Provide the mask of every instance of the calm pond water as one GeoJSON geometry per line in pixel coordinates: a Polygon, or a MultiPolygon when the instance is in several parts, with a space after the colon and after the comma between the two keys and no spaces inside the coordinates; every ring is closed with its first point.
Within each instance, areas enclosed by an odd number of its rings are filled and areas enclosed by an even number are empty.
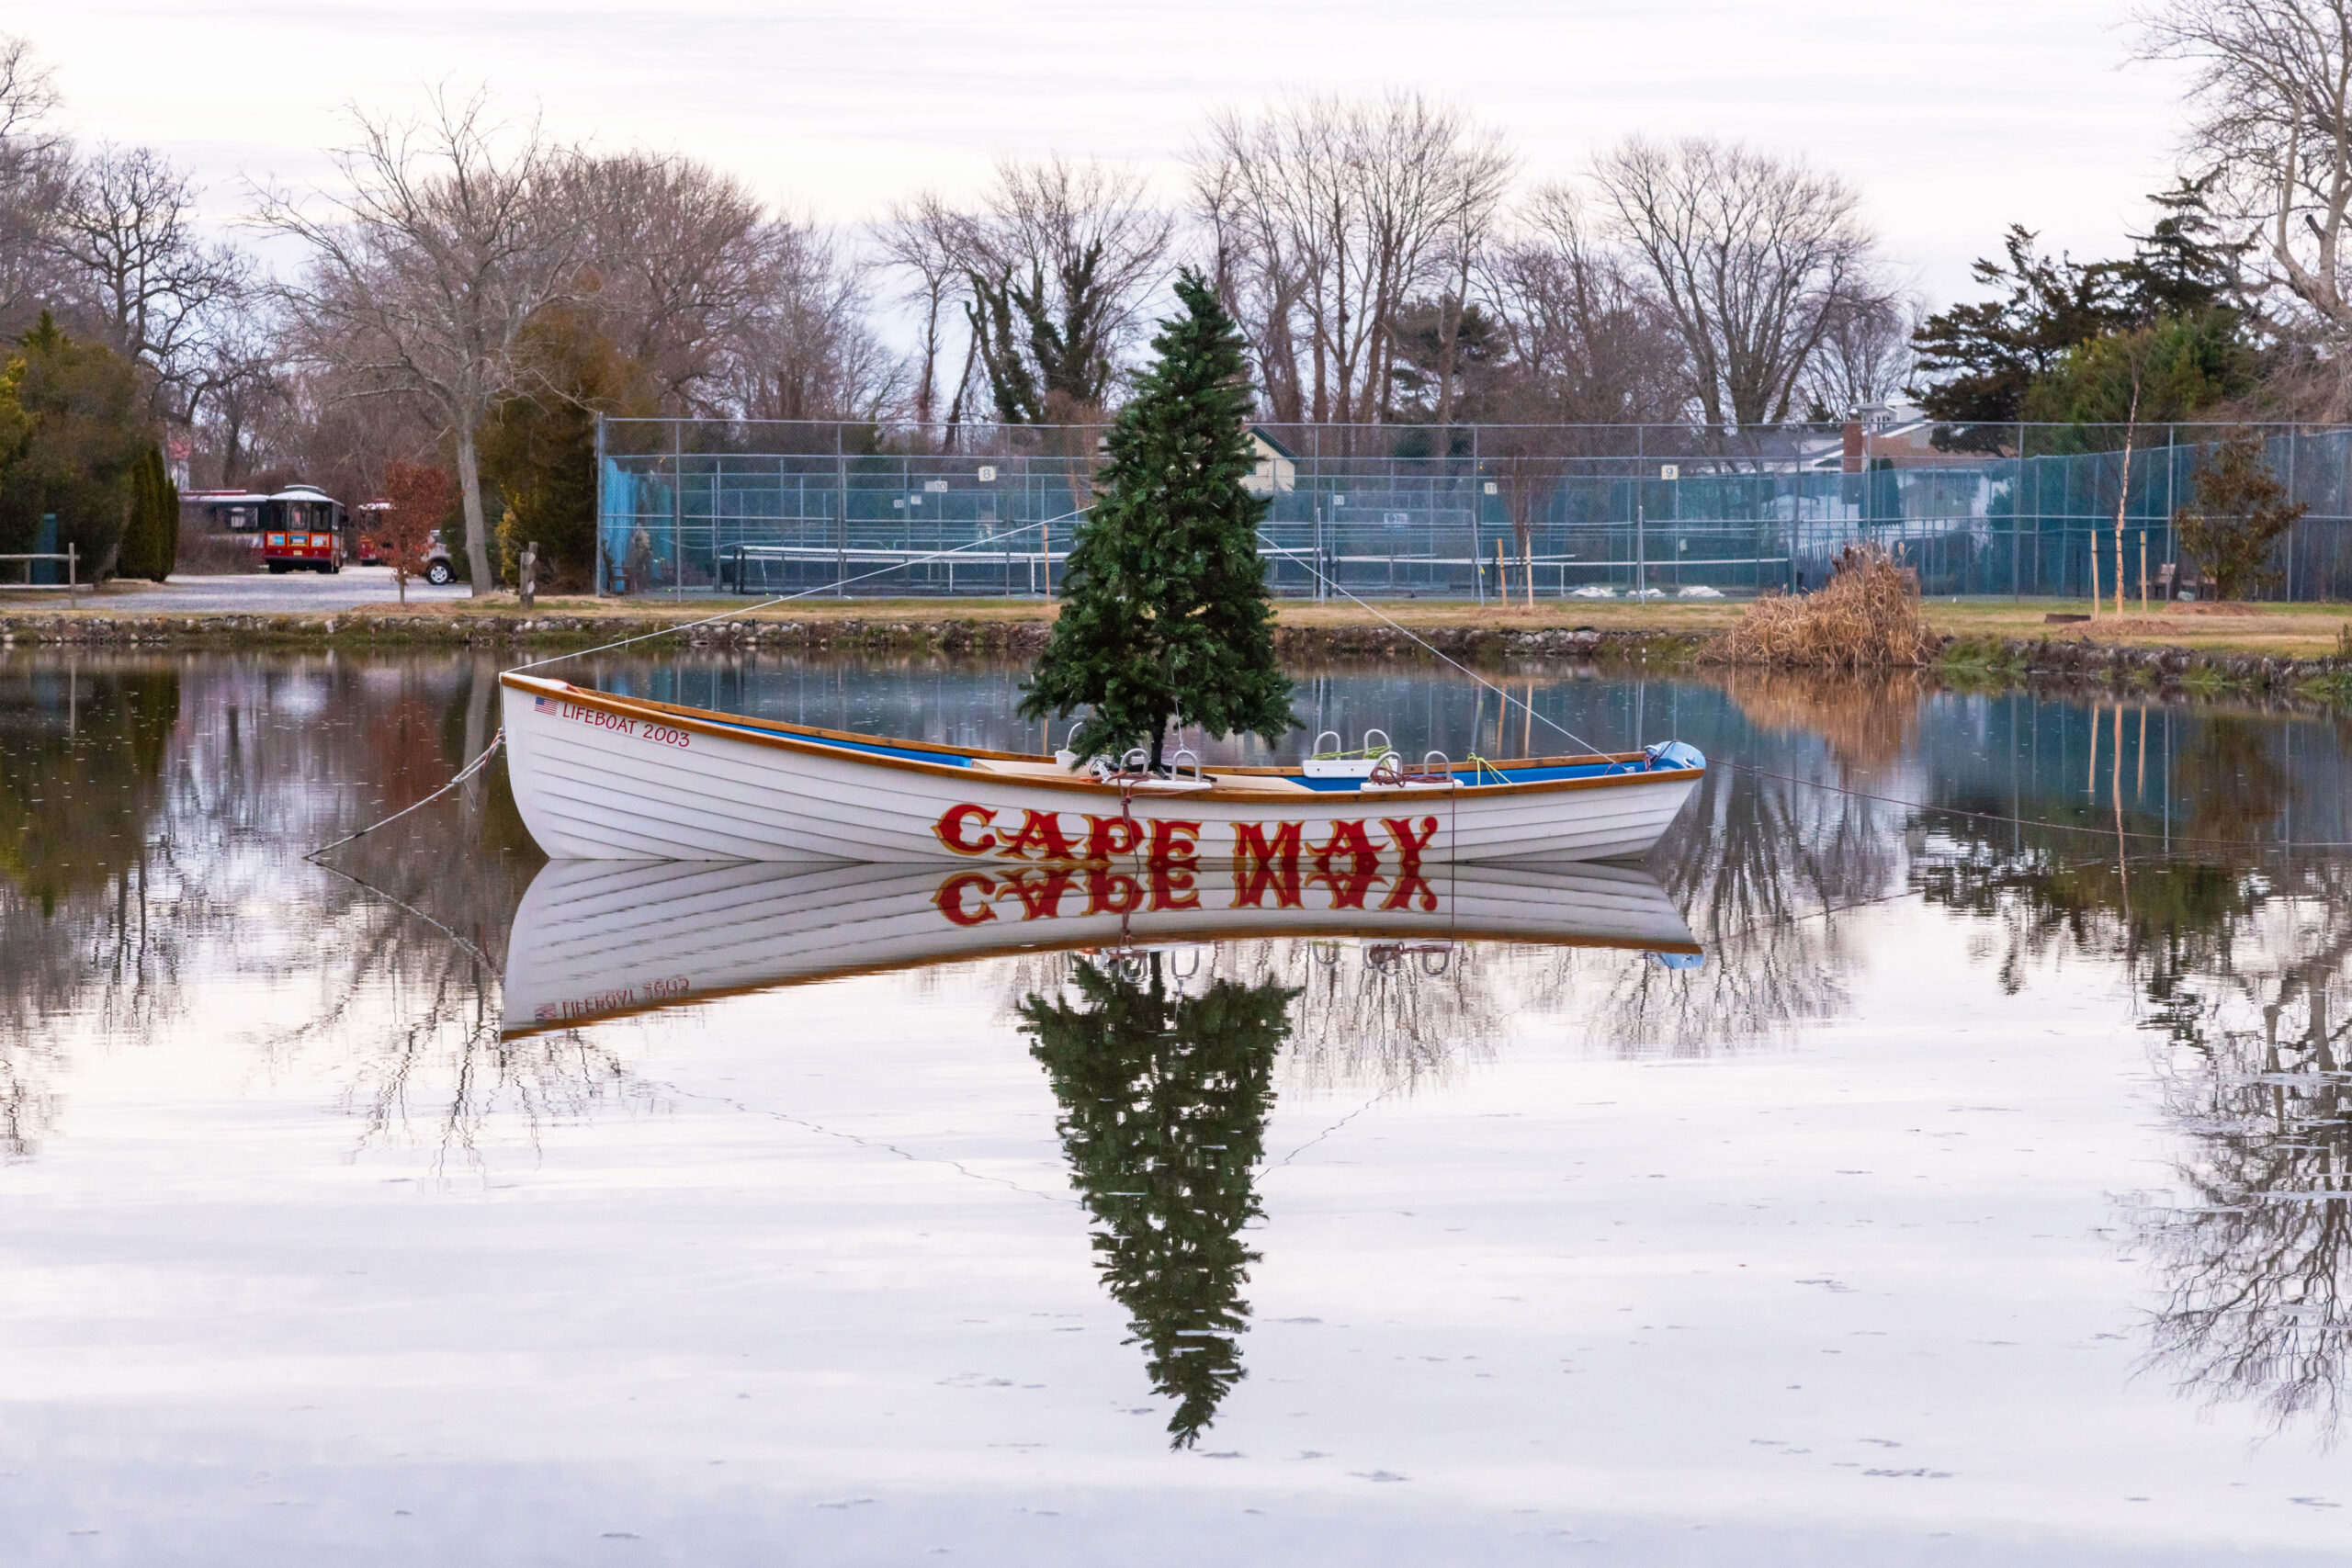
{"type": "MultiPolygon", "coordinates": [[[[945,870],[549,866],[528,843],[499,770],[312,867],[301,852],[428,795],[494,733],[493,663],[457,658],[51,656],[0,652],[0,1551],[12,1563],[2274,1563],[2352,1562],[2344,1435],[2352,1334],[2352,900],[2346,728],[2306,711],[1828,687],[1784,679],[1633,682],[1540,668],[1497,678],[1595,742],[1680,736],[1725,761],[1645,867],[1453,870],[1395,908],[1324,879],[1295,900],[1203,874],[1198,913],[1014,876],[950,891],[945,870]]],[[[829,725],[1000,746],[1035,740],[1010,714],[1018,671],[987,665],[708,658],[583,665],[574,680],[829,725]]],[[[1387,666],[1305,675],[1297,707],[1309,725],[1499,758],[1557,744],[1461,678],[1387,666]]]]}

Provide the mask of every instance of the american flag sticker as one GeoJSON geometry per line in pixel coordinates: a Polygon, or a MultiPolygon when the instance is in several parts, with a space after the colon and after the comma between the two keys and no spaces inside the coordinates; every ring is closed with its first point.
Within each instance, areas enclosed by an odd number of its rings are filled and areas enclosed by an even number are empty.
{"type": "Polygon", "coordinates": [[[537,695],[535,699],[535,711],[540,712],[558,711],[560,706],[557,703],[543,695],[537,695]]]}

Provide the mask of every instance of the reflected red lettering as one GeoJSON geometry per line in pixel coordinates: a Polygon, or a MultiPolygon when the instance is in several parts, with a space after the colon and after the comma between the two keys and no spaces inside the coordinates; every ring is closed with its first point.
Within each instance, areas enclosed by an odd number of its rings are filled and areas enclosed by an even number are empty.
{"type": "Polygon", "coordinates": [[[1280,825],[1270,841],[1261,823],[1237,823],[1234,829],[1235,890],[1231,908],[1262,908],[1264,899],[1271,892],[1279,909],[1301,908],[1299,863],[1302,837],[1301,824],[1292,822],[1280,825]]]}
{"type": "Polygon", "coordinates": [[[1105,914],[1125,915],[1132,912],[1143,903],[1144,890],[1131,875],[1097,870],[1088,873],[1088,915],[1105,914]]]}
{"type": "Polygon", "coordinates": [[[1067,870],[1035,871],[1024,869],[1005,875],[1001,888],[1016,896],[1022,907],[1023,921],[1058,918],[1060,899],[1072,888],[1073,874],[1067,870]]]}
{"type": "Polygon", "coordinates": [[[1377,858],[1373,856],[1360,856],[1355,859],[1350,871],[1343,873],[1334,872],[1328,867],[1306,879],[1309,885],[1321,884],[1330,890],[1332,909],[1363,909],[1367,894],[1374,886],[1385,880],[1377,875],[1377,858]]]}
{"type": "Polygon", "coordinates": [[[933,899],[946,919],[959,927],[970,927],[997,919],[996,911],[987,902],[995,890],[994,880],[985,874],[972,872],[956,874],[943,883],[933,899]],[[967,893],[976,894],[979,901],[969,905],[964,900],[967,893]]]}
{"type": "Polygon", "coordinates": [[[1200,904],[1194,886],[1194,874],[1192,871],[1161,868],[1152,871],[1149,908],[1153,911],[1199,909],[1200,904]]]}
{"type": "Polygon", "coordinates": [[[1430,816],[1420,818],[1419,836],[1414,833],[1411,819],[1384,818],[1381,823],[1389,832],[1398,857],[1400,872],[1409,876],[1418,870],[1421,853],[1431,842],[1439,825],[1438,818],[1430,816]]]}
{"type": "Polygon", "coordinates": [[[1417,896],[1421,912],[1434,912],[1438,907],[1438,898],[1427,880],[1415,869],[1408,869],[1400,874],[1395,886],[1379,907],[1384,911],[1409,910],[1413,906],[1412,902],[1417,896]]]}

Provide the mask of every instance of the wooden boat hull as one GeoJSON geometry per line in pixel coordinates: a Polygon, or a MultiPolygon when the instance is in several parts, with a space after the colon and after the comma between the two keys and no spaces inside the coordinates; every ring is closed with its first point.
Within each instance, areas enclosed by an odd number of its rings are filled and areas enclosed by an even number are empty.
{"type": "Polygon", "coordinates": [[[1213,769],[1206,788],[1153,782],[1125,787],[1072,774],[1043,758],[848,735],[628,698],[512,672],[501,678],[509,771],[518,808],[537,843],[552,858],[604,859],[1086,863],[1136,852],[1163,865],[1268,857],[1382,860],[1393,872],[1434,861],[1589,860],[1640,856],[1657,842],[1704,774],[1701,765],[1659,768],[1640,753],[1515,761],[1507,783],[1464,768],[1441,785],[1313,787],[1294,770],[1213,769]]]}
{"type": "Polygon", "coordinates": [[[1363,884],[1320,873],[1286,880],[1256,864],[1154,871],[1134,860],[1116,867],[959,867],[556,861],[542,869],[526,893],[511,931],[504,987],[504,1032],[514,1036],[696,1003],[750,991],[1023,952],[1133,947],[1216,940],[1340,936],[1405,946],[1473,939],[1696,955],[1699,946],[1665,891],[1643,871],[1621,865],[1442,868],[1410,885],[1400,900],[1395,878],[1363,884]]]}

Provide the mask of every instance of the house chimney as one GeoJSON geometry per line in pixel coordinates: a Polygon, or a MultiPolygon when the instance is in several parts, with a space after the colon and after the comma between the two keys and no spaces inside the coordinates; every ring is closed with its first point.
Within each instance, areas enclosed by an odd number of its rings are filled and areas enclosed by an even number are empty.
{"type": "Polygon", "coordinates": [[[1865,448],[1862,423],[1858,420],[1849,420],[1843,424],[1842,438],[1842,472],[1849,474],[1859,474],[1864,471],[1865,448]]]}

